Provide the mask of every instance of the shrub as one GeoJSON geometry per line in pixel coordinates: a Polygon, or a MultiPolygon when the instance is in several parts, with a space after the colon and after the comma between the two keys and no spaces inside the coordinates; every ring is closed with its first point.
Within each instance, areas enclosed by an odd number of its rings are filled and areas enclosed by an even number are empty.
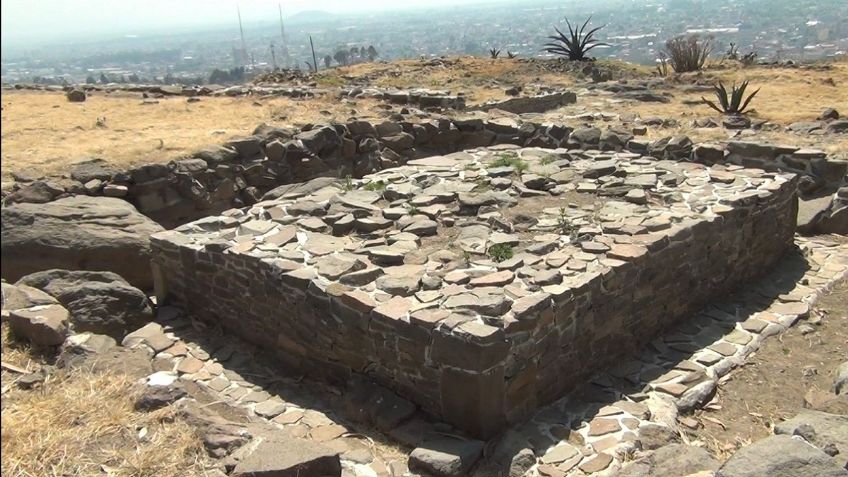
{"type": "Polygon", "coordinates": [[[561,159],[557,156],[553,154],[546,154],[539,160],[539,164],[542,165],[546,165],[551,164],[561,159]]]}
{"type": "Polygon", "coordinates": [[[679,73],[697,71],[702,69],[707,59],[713,50],[713,43],[711,38],[701,40],[698,35],[690,35],[688,36],[679,36],[667,41],[663,52],[666,54],[673,69],[679,73]]]}
{"type": "Polygon", "coordinates": [[[662,77],[668,76],[668,56],[664,52],[660,52],[660,56],[657,60],[656,69],[657,73],[662,77]]]}
{"type": "Polygon", "coordinates": [[[561,234],[569,237],[571,243],[575,243],[579,240],[578,233],[580,227],[573,223],[567,215],[565,208],[559,208],[559,216],[557,220],[557,225],[561,234]]]}
{"type": "Polygon", "coordinates": [[[702,101],[710,107],[723,114],[743,114],[751,101],[759,91],[759,88],[742,101],[749,81],[745,81],[738,87],[734,84],[729,93],[721,81],[717,86],[714,86],[714,92],[718,100],[719,105],[702,97],[702,101]]]}
{"type": "Polygon", "coordinates": [[[386,188],[386,184],[383,180],[378,180],[370,182],[366,185],[365,185],[364,189],[370,191],[381,191],[385,189],[386,188]]]}
{"type": "Polygon", "coordinates": [[[752,52],[747,53],[741,58],[740,62],[741,62],[743,66],[747,67],[751,66],[755,63],[758,56],[758,53],[754,51],[750,51],[752,52]]]}
{"type": "Polygon", "coordinates": [[[498,158],[489,165],[492,167],[512,167],[516,173],[520,174],[528,169],[529,165],[514,153],[503,153],[498,156],[498,158]]]}
{"type": "Polygon", "coordinates": [[[509,244],[502,243],[500,244],[496,244],[490,247],[488,251],[489,257],[494,261],[499,263],[512,258],[514,254],[513,249],[509,244]]]}
{"type": "Polygon", "coordinates": [[[351,175],[346,175],[344,179],[344,183],[342,185],[342,189],[347,192],[352,191],[356,188],[351,175]]]}
{"type": "Polygon", "coordinates": [[[586,55],[592,49],[598,46],[609,46],[608,44],[599,42],[594,38],[594,34],[604,26],[600,26],[588,31],[584,34],[585,29],[592,17],[589,17],[579,29],[573,28],[566,17],[566,22],[569,32],[568,36],[555,27],[557,35],[547,37],[552,41],[544,45],[543,51],[566,57],[572,61],[585,61],[589,59],[586,55]]]}

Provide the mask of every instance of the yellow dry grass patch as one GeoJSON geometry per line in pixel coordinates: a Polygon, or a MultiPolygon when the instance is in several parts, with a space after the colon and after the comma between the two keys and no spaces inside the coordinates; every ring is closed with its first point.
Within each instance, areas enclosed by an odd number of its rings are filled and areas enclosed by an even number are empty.
{"type": "Polygon", "coordinates": [[[285,98],[258,99],[247,97],[228,98],[206,97],[195,103],[187,103],[185,98],[162,98],[155,104],[142,104],[140,97],[91,95],[85,103],[70,103],[59,93],[21,92],[4,92],[2,99],[2,164],[4,173],[29,167],[48,174],[67,172],[67,164],[93,157],[101,157],[122,168],[152,162],[165,162],[211,144],[220,144],[233,137],[249,135],[257,125],[263,122],[279,126],[348,119],[356,107],[358,113],[366,112],[372,102],[362,101],[352,104],[341,103],[334,99],[296,100],[285,98]],[[98,118],[105,118],[105,127],[96,127],[98,118]]]}
{"type": "MultiPolygon", "coordinates": [[[[751,81],[745,95],[759,88],[760,91],[749,106],[752,117],[763,119],[783,125],[801,121],[814,121],[826,107],[833,107],[840,111],[848,111],[848,95],[844,91],[848,84],[848,61],[831,62],[832,70],[814,70],[794,68],[752,68],[730,67],[707,70],[704,75],[711,83],[720,80],[729,88],[734,83],[739,84],[746,80],[751,81]]],[[[684,104],[688,102],[699,101],[701,97],[715,101],[714,93],[710,92],[684,92],[675,90],[673,100],[669,103],[628,103],[625,110],[644,116],[678,117],[685,116],[710,116],[718,114],[705,105],[684,104]]]]}
{"type": "MultiPolygon", "coordinates": [[[[4,390],[2,418],[2,477],[58,477],[99,475],[121,477],[202,476],[205,456],[202,446],[193,429],[175,415],[173,410],[168,408],[150,413],[135,412],[132,403],[137,391],[129,376],[111,373],[96,373],[81,369],[66,373],[53,374],[38,390],[24,391],[10,386],[4,390]]],[[[11,341],[3,324],[2,359],[7,363],[34,368],[36,364],[30,350],[11,341]]],[[[7,374],[2,380],[11,382],[14,377],[7,374]]]]}

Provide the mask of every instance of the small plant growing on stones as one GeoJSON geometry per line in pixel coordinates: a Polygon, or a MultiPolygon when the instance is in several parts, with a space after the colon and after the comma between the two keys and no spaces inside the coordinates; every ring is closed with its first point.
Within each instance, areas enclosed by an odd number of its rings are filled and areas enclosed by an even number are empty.
{"type": "Polygon", "coordinates": [[[419,209],[416,205],[411,203],[407,203],[406,205],[407,213],[412,216],[420,214],[419,213],[419,209]]]}
{"type": "Polygon", "coordinates": [[[594,38],[594,34],[605,26],[600,26],[592,29],[584,33],[586,27],[591,19],[590,16],[578,30],[575,24],[574,28],[566,18],[569,34],[567,35],[555,27],[557,35],[547,37],[552,41],[544,45],[543,51],[566,57],[571,61],[586,61],[591,59],[586,54],[592,49],[599,46],[609,46],[608,44],[600,42],[594,38]]]}
{"type": "Polygon", "coordinates": [[[501,52],[501,50],[493,48],[489,50],[490,58],[493,59],[497,59],[499,56],[501,52]]]}
{"type": "Polygon", "coordinates": [[[559,210],[559,216],[557,220],[557,225],[562,235],[568,236],[571,243],[574,243],[578,241],[578,236],[579,226],[573,223],[569,217],[567,216],[565,208],[561,207],[559,210]]]}
{"type": "Polygon", "coordinates": [[[462,252],[462,256],[463,260],[467,267],[470,264],[471,260],[471,254],[467,250],[463,250],[462,252]]]}
{"type": "Polygon", "coordinates": [[[514,153],[508,152],[500,154],[496,160],[491,163],[491,167],[512,167],[516,174],[520,174],[528,169],[529,165],[514,153]]]}
{"type": "Polygon", "coordinates": [[[355,187],[352,176],[348,174],[349,175],[346,175],[344,179],[344,183],[342,185],[343,190],[347,192],[351,191],[355,189],[355,187]]]}
{"type": "Polygon", "coordinates": [[[703,97],[701,98],[704,103],[720,113],[727,115],[743,115],[748,106],[751,101],[759,91],[759,88],[745,98],[745,92],[748,86],[748,81],[744,81],[738,88],[734,83],[730,92],[726,89],[722,82],[713,88],[718,101],[718,104],[703,97]]]}
{"type": "Polygon", "coordinates": [[[491,184],[488,178],[484,177],[478,177],[475,182],[474,192],[483,192],[492,190],[491,184]]]}
{"type": "Polygon", "coordinates": [[[364,188],[365,190],[372,191],[380,191],[385,190],[386,186],[385,182],[381,180],[377,180],[379,181],[373,181],[368,183],[364,188]]]}
{"type": "Polygon", "coordinates": [[[496,244],[490,247],[488,251],[488,255],[493,261],[499,263],[510,259],[514,256],[513,248],[508,244],[500,243],[502,244],[496,244]]]}
{"type": "Polygon", "coordinates": [[[555,162],[560,159],[558,157],[552,154],[546,154],[539,161],[540,165],[546,165],[551,164],[555,162]]]}

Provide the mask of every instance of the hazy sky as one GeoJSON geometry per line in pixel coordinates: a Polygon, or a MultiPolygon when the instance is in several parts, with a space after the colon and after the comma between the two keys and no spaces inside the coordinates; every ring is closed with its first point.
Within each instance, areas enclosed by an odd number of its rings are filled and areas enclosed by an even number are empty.
{"type": "Polygon", "coordinates": [[[3,0],[0,4],[2,11],[2,40],[16,42],[62,36],[75,36],[103,33],[134,33],[185,26],[189,27],[220,24],[235,21],[235,13],[237,4],[245,21],[277,19],[277,3],[282,3],[284,17],[305,10],[324,10],[332,12],[342,12],[453,5],[460,3],[478,3],[483,0],[261,0],[42,0],[3,0]]]}

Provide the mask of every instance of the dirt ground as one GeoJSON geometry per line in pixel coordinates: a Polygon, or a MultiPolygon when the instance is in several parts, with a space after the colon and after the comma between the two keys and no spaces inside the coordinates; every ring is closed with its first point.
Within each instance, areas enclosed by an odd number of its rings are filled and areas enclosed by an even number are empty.
{"type": "MultiPolygon", "coordinates": [[[[308,123],[344,121],[353,116],[366,119],[385,118],[388,112],[375,100],[339,100],[334,93],[309,99],[204,97],[197,103],[187,103],[186,98],[164,98],[153,104],[144,104],[138,94],[92,95],[85,103],[70,103],[59,93],[4,91],[2,97],[2,174],[7,181],[11,171],[29,168],[52,176],[66,173],[68,164],[98,156],[122,167],[152,162],[166,162],[210,144],[219,144],[230,138],[249,134],[261,122],[279,126],[301,126],[308,123]],[[99,127],[98,118],[105,118],[99,127]]],[[[826,106],[847,113],[848,97],[841,92],[848,83],[848,61],[832,62],[808,68],[743,68],[727,65],[713,67],[701,74],[682,76],[670,91],[673,99],[668,103],[645,103],[617,100],[611,95],[581,90],[591,80],[580,71],[567,72],[551,71],[544,63],[518,59],[492,59],[464,57],[447,59],[439,63],[417,60],[358,65],[321,72],[315,79],[319,86],[330,88],[349,84],[407,88],[426,87],[465,93],[469,105],[506,98],[505,89],[513,85],[533,89],[535,85],[578,89],[579,101],[544,117],[562,117],[588,112],[635,113],[643,117],[676,118],[681,124],[676,128],[649,128],[648,138],[688,133],[695,141],[728,140],[729,132],[721,128],[692,130],[690,118],[714,115],[706,106],[691,104],[709,93],[685,91],[685,87],[697,81],[708,84],[720,79],[728,83],[750,79],[752,88],[762,88],[752,105],[752,117],[767,120],[784,126],[796,121],[813,121],[826,106]]],[[[818,146],[833,154],[848,151],[848,139],[843,135],[805,137],[780,131],[757,133],[756,139],[802,146],[818,146]]],[[[600,60],[597,64],[627,79],[651,78],[650,68],[600,60]]],[[[578,121],[559,119],[571,124],[578,121]]]]}
{"type": "Polygon", "coordinates": [[[144,104],[140,95],[108,96],[96,93],[83,103],[70,103],[61,94],[42,92],[17,92],[4,92],[2,99],[2,162],[4,175],[16,169],[31,168],[48,173],[63,173],[68,164],[92,157],[101,157],[122,167],[153,162],[166,162],[211,144],[220,144],[233,137],[249,135],[257,125],[263,122],[276,125],[301,125],[312,122],[343,121],[352,116],[368,116],[371,101],[342,102],[334,101],[313,101],[278,98],[258,100],[250,97],[222,98],[205,97],[195,103],[187,103],[185,98],[178,97],[160,98],[156,104],[144,104]],[[105,118],[105,126],[97,126],[98,118],[105,118]]]}
{"type": "Polygon", "coordinates": [[[830,392],[836,368],[848,358],[848,281],[842,281],[816,304],[812,316],[821,316],[821,323],[813,326],[815,331],[803,335],[803,320],[780,336],[767,339],[761,349],[742,366],[729,374],[730,379],[719,386],[716,397],[709,408],[696,412],[695,416],[704,427],[696,433],[718,457],[725,457],[741,446],[771,435],[775,424],[792,417],[803,407],[805,395],[811,388],[830,392]]]}

